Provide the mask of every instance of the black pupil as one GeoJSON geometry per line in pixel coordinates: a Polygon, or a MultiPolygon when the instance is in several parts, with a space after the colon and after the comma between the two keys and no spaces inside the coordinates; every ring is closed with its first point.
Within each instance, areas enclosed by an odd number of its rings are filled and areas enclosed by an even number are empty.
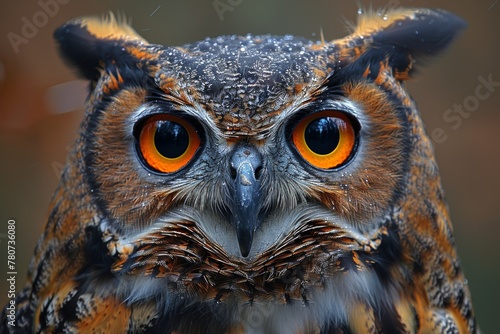
{"type": "Polygon", "coordinates": [[[189,135],[185,128],[181,124],[171,121],[160,121],[157,123],[157,127],[154,139],[156,148],[160,154],[165,157],[173,159],[179,157],[187,150],[189,143],[189,135]]]}
{"type": "Polygon", "coordinates": [[[340,139],[340,135],[339,130],[337,123],[334,118],[328,117],[323,117],[312,121],[308,124],[305,130],[305,141],[308,146],[314,153],[322,155],[330,153],[335,150],[338,145],[340,139]]]}

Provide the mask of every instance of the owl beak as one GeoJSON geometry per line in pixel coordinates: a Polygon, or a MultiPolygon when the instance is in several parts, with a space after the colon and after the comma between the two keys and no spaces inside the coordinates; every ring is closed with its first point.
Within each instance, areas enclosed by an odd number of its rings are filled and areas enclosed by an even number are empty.
{"type": "Polygon", "coordinates": [[[238,242],[241,254],[245,258],[249,255],[253,240],[253,235],[259,224],[259,213],[261,208],[260,193],[260,183],[257,176],[261,168],[262,162],[260,154],[254,147],[244,145],[236,148],[231,159],[231,168],[233,172],[234,186],[232,217],[233,225],[236,230],[238,242]]]}

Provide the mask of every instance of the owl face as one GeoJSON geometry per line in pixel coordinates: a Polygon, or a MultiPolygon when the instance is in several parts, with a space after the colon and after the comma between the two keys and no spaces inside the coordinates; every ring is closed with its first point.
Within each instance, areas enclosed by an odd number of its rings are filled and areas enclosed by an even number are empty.
{"type": "Polygon", "coordinates": [[[87,107],[79,135],[50,206],[47,227],[36,248],[26,287],[16,298],[18,327],[27,332],[77,332],[258,333],[476,332],[476,326],[468,291],[453,244],[451,226],[431,145],[415,105],[403,86],[423,59],[439,53],[465,25],[459,18],[440,10],[412,9],[360,16],[357,26],[348,37],[328,42],[315,42],[288,36],[224,36],[178,47],[151,44],[112,16],[103,20],[84,18],[69,22],[54,32],[62,54],[90,83],[87,107]],[[256,312],[262,316],[262,322],[254,323],[256,312]]]}
{"type": "MultiPolygon", "coordinates": [[[[378,245],[392,234],[385,227],[398,201],[407,190],[412,157],[428,150],[428,142],[415,143],[420,120],[411,99],[403,89],[402,82],[409,77],[419,56],[438,52],[444,45],[433,40],[449,41],[454,31],[444,25],[461,26],[461,21],[445,12],[423,10],[394,12],[389,16],[366,17],[349,37],[329,43],[309,41],[290,37],[260,36],[230,36],[208,39],[181,47],[166,47],[147,43],[127,26],[119,23],[112,17],[106,20],[80,19],[64,25],[55,34],[63,54],[92,84],[81,147],[82,165],[99,218],[93,233],[104,241],[112,259],[110,265],[112,272],[126,275],[162,277],[175,289],[210,295],[214,289],[243,293],[250,286],[272,283],[304,299],[300,284],[290,289],[290,279],[310,287],[324,284],[324,277],[345,270],[347,260],[356,262],[351,252],[358,251],[368,254],[361,261],[375,261],[379,255],[378,245]],[[413,33],[430,31],[436,17],[444,22],[432,41],[413,33]]],[[[252,292],[251,299],[260,293],[252,292]]]]}

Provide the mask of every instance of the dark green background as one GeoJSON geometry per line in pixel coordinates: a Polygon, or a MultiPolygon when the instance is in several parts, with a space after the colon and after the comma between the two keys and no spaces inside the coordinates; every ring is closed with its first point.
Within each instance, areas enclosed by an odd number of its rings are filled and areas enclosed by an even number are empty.
{"type": "MultiPolygon", "coordinates": [[[[150,42],[177,45],[221,34],[293,34],[318,40],[321,28],[327,40],[343,37],[347,32],[345,21],[355,21],[358,6],[355,1],[291,1],[219,0],[232,6],[232,11],[224,12],[222,21],[214,8],[214,1],[189,1],[173,0],[125,1],[67,0],[39,31],[15,52],[8,39],[8,33],[21,34],[22,18],[32,19],[41,8],[36,1],[1,1],[0,7],[0,234],[0,280],[0,305],[7,301],[6,281],[1,274],[6,272],[6,231],[7,220],[13,218],[17,223],[17,239],[18,289],[22,286],[32,251],[45,222],[47,206],[58,179],[56,171],[65,160],[68,145],[72,144],[82,111],[56,113],[54,105],[59,106],[63,103],[80,106],[81,82],[62,95],[54,86],[75,80],[74,72],[64,65],[58,57],[51,35],[56,27],[74,17],[111,11],[123,13],[132,18],[133,27],[150,42]],[[55,103],[49,96],[57,92],[55,103]]],[[[484,333],[500,333],[500,325],[496,323],[499,311],[500,255],[498,244],[500,216],[500,140],[499,87],[455,130],[442,119],[445,111],[475,94],[479,76],[486,78],[491,74],[493,81],[500,82],[499,54],[500,4],[497,0],[467,1],[360,1],[364,6],[378,8],[389,5],[444,8],[465,18],[469,24],[468,30],[440,57],[432,61],[408,86],[419,106],[429,132],[438,127],[446,131],[447,141],[434,144],[454,224],[457,245],[469,283],[478,320],[484,333]]]]}

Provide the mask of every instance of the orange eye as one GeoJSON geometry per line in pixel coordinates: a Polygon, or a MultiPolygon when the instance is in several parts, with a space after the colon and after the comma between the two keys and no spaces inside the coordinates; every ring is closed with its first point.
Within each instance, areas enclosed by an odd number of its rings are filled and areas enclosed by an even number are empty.
{"type": "Polygon", "coordinates": [[[139,140],[139,148],[143,158],[147,165],[158,172],[168,173],[172,173],[177,171],[188,164],[195,154],[200,145],[200,138],[195,128],[189,122],[184,119],[171,115],[162,114],[154,116],[146,120],[140,129],[139,140]]]}
{"type": "Polygon", "coordinates": [[[326,110],[309,115],[302,119],[294,128],[292,134],[292,141],[300,155],[309,163],[318,168],[329,169],[341,166],[348,161],[353,151],[356,141],[356,133],[353,127],[352,123],[346,115],[337,111],[326,110]]]}

